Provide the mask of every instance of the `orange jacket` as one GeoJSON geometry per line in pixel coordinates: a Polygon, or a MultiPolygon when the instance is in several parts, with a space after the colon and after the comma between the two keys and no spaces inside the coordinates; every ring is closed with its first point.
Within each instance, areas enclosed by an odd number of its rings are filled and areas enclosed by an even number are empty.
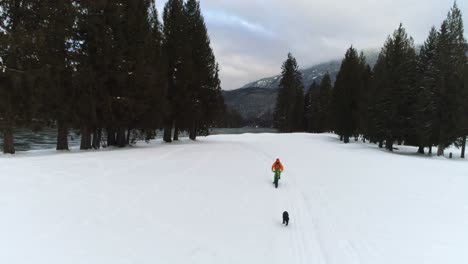
{"type": "Polygon", "coordinates": [[[274,171],[278,170],[283,171],[284,169],[284,168],[281,162],[274,162],[272,166],[272,170],[274,171]]]}

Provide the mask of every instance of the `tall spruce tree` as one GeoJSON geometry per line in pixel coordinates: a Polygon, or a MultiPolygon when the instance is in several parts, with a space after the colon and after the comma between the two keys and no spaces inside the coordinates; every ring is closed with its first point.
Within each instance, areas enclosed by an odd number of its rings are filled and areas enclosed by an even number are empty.
{"type": "Polygon", "coordinates": [[[72,126],[73,116],[72,105],[73,95],[71,54],[70,53],[72,40],[74,36],[74,28],[76,13],[72,0],[54,1],[45,0],[40,2],[39,14],[42,22],[40,30],[44,41],[39,53],[39,59],[42,68],[39,89],[37,96],[41,100],[39,109],[40,117],[46,119],[55,121],[57,128],[57,150],[68,150],[68,129],[72,126]]]}
{"type": "Polygon", "coordinates": [[[359,103],[362,84],[362,65],[357,51],[352,47],[347,50],[339,71],[333,92],[333,108],[335,132],[342,137],[345,143],[349,143],[350,137],[358,134],[359,116],[359,103]]]}
{"type": "Polygon", "coordinates": [[[307,132],[318,133],[322,133],[331,129],[331,108],[330,110],[332,87],[330,74],[326,73],[322,79],[320,85],[314,81],[305,96],[304,113],[304,119],[305,129],[307,132]]]}
{"type": "Polygon", "coordinates": [[[28,124],[32,117],[37,101],[33,100],[35,83],[40,70],[38,55],[39,48],[43,39],[39,33],[40,31],[41,20],[39,14],[40,5],[39,1],[31,0],[4,0],[0,2],[0,73],[0,111],[1,125],[4,143],[3,149],[3,153],[14,154],[15,150],[13,135],[13,130],[16,126],[28,124]]]}
{"type": "Polygon", "coordinates": [[[165,122],[164,137],[164,141],[168,142],[172,142],[172,128],[175,128],[174,138],[177,139],[180,127],[184,125],[184,118],[189,115],[191,103],[191,96],[189,90],[191,70],[192,72],[191,58],[192,52],[189,40],[188,21],[184,6],[183,0],[169,0],[166,4],[163,12],[164,34],[164,44],[163,42],[164,51],[167,57],[168,93],[168,99],[170,106],[165,122]]]}
{"type": "Polygon", "coordinates": [[[463,102],[461,94],[463,94],[463,68],[466,61],[466,41],[464,37],[462,14],[456,3],[455,3],[447,16],[446,20],[442,24],[438,36],[436,53],[437,67],[439,71],[439,75],[436,88],[437,94],[437,109],[439,129],[438,134],[438,148],[437,155],[442,156],[446,147],[453,143],[460,135],[461,131],[460,126],[463,110],[463,102]]]}
{"type": "Polygon", "coordinates": [[[393,36],[388,38],[382,50],[374,70],[375,78],[375,88],[378,92],[377,104],[374,109],[374,124],[379,131],[376,135],[380,143],[385,139],[387,149],[393,152],[393,145],[395,141],[401,143],[406,140],[411,141],[415,135],[412,117],[412,105],[415,101],[415,84],[416,76],[415,72],[416,66],[416,54],[412,38],[408,36],[404,27],[400,24],[399,28],[394,32],[393,36]]]}
{"type": "Polygon", "coordinates": [[[436,90],[437,80],[439,73],[436,63],[437,41],[438,38],[436,29],[433,27],[430,32],[428,37],[420,51],[417,62],[417,73],[416,100],[413,115],[414,113],[414,125],[416,130],[417,140],[419,147],[418,153],[424,154],[424,147],[428,147],[432,151],[432,146],[438,144],[438,133],[440,124],[437,121],[437,100],[438,96],[436,90]]]}
{"type": "Polygon", "coordinates": [[[111,116],[111,99],[108,88],[111,84],[111,77],[114,71],[113,55],[114,37],[112,27],[112,23],[114,15],[113,2],[108,1],[76,0],[78,10],[77,23],[77,29],[75,39],[78,44],[75,49],[74,53],[76,68],[74,83],[76,87],[74,96],[73,107],[75,114],[75,126],[81,128],[82,138],[81,148],[85,149],[89,148],[89,130],[93,132],[92,147],[96,149],[100,147],[103,128],[107,128],[108,135],[107,136],[108,145],[115,145],[115,135],[110,128],[112,123],[111,116]]]}
{"type": "Polygon", "coordinates": [[[331,111],[330,106],[331,102],[332,84],[331,78],[329,74],[330,73],[326,73],[322,79],[320,86],[318,102],[319,103],[318,110],[318,132],[321,133],[328,131],[330,131],[331,123],[330,125],[331,115],[331,111]]]}
{"type": "Polygon", "coordinates": [[[212,115],[212,112],[218,112],[222,103],[218,101],[223,97],[220,97],[220,84],[218,74],[219,69],[216,63],[204,19],[201,13],[200,4],[198,0],[188,0],[185,5],[185,12],[188,24],[188,40],[191,45],[190,49],[191,51],[190,61],[191,70],[189,78],[189,86],[187,92],[190,99],[189,110],[185,115],[180,117],[185,128],[188,129],[190,139],[195,140],[199,130],[206,130],[215,119],[212,115]]]}
{"type": "MultiPolygon", "coordinates": [[[[461,158],[465,158],[465,153],[467,141],[468,127],[468,60],[465,64],[464,69],[464,94],[463,92],[464,101],[463,105],[464,105],[462,128],[462,138],[461,149],[462,147],[461,154],[461,158]]],[[[468,46],[467,48],[467,53],[468,51],[468,46]]]]}
{"type": "Polygon", "coordinates": [[[369,125],[369,116],[370,94],[373,77],[373,73],[371,67],[367,63],[366,57],[362,51],[359,58],[360,63],[361,75],[361,81],[362,81],[359,94],[359,104],[358,108],[359,110],[358,133],[363,136],[363,142],[370,137],[368,137],[369,125]]]}
{"type": "Polygon", "coordinates": [[[287,60],[283,63],[282,70],[282,77],[280,83],[278,96],[274,114],[274,125],[280,132],[287,133],[299,131],[303,129],[303,114],[304,108],[303,104],[304,100],[303,89],[302,74],[300,73],[296,59],[289,52],[287,60]]]}
{"type": "Polygon", "coordinates": [[[309,88],[305,95],[304,106],[304,120],[305,130],[310,133],[318,133],[318,119],[319,121],[318,114],[318,109],[320,93],[320,86],[315,80],[309,88]]]}

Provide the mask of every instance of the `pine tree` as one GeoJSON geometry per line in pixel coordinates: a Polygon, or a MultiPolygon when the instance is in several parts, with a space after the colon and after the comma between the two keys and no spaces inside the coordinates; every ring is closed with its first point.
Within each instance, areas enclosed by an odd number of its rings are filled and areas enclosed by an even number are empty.
{"type": "Polygon", "coordinates": [[[42,22],[39,17],[39,2],[32,0],[4,0],[0,2],[0,77],[0,116],[4,142],[3,153],[14,154],[15,150],[13,136],[13,130],[16,126],[28,124],[32,117],[37,101],[33,100],[35,83],[40,69],[38,58],[38,49],[41,45],[42,38],[38,32],[42,22]]]}
{"type": "Polygon", "coordinates": [[[307,92],[305,96],[304,111],[304,118],[305,130],[310,133],[317,133],[319,125],[318,124],[318,107],[319,103],[318,99],[320,94],[320,86],[314,81],[311,85],[307,92]]]}
{"type": "Polygon", "coordinates": [[[436,63],[437,39],[438,38],[436,29],[433,27],[430,32],[428,37],[420,51],[417,62],[417,69],[418,79],[416,93],[417,100],[415,104],[414,113],[414,124],[416,129],[417,139],[417,143],[419,146],[419,153],[424,154],[424,147],[426,146],[430,148],[438,142],[436,131],[439,131],[437,119],[437,105],[436,101],[437,97],[436,91],[437,77],[439,74],[436,63]]]}
{"type": "Polygon", "coordinates": [[[80,0],[76,2],[78,10],[77,23],[77,28],[75,40],[77,42],[74,54],[76,66],[74,85],[79,88],[75,89],[73,109],[75,114],[75,118],[74,122],[76,126],[81,128],[82,138],[82,143],[81,148],[85,149],[89,148],[89,133],[91,129],[93,134],[92,147],[96,149],[100,147],[103,128],[108,128],[107,133],[108,146],[115,145],[115,135],[110,128],[112,123],[111,116],[111,98],[109,94],[109,86],[112,85],[112,75],[114,71],[113,54],[114,39],[112,27],[112,23],[114,15],[113,3],[109,2],[88,0],[80,0]]]}
{"type": "Polygon", "coordinates": [[[375,78],[375,87],[378,91],[378,97],[374,106],[373,123],[376,127],[378,132],[374,133],[374,135],[380,143],[385,140],[387,149],[393,152],[393,145],[395,141],[401,142],[413,140],[415,136],[411,108],[415,101],[415,91],[414,91],[416,76],[415,72],[416,66],[416,54],[412,38],[407,35],[406,31],[400,23],[400,27],[394,32],[393,36],[388,38],[382,50],[374,70],[375,78]]]}
{"type": "Polygon", "coordinates": [[[365,55],[362,51],[359,58],[361,71],[361,85],[359,93],[359,107],[358,134],[362,135],[364,143],[369,137],[369,118],[370,94],[372,83],[373,77],[373,73],[371,67],[367,64],[365,55]]]}
{"type": "Polygon", "coordinates": [[[287,60],[283,63],[282,70],[282,78],[280,82],[279,92],[275,109],[274,118],[274,125],[280,132],[287,133],[299,131],[303,129],[303,101],[304,103],[302,75],[299,71],[298,65],[296,59],[289,52],[287,60]]]}
{"type": "Polygon", "coordinates": [[[462,97],[463,91],[463,68],[466,61],[465,50],[466,41],[464,35],[462,16],[461,12],[456,3],[447,15],[447,19],[443,22],[438,35],[436,61],[437,59],[437,67],[440,72],[436,87],[437,95],[437,108],[439,129],[438,136],[438,148],[437,155],[442,157],[445,148],[455,141],[460,135],[460,123],[463,111],[462,109],[463,105],[462,97]]]}
{"type": "MultiPolygon", "coordinates": [[[[462,143],[461,158],[465,158],[465,151],[467,142],[468,126],[468,60],[465,64],[464,69],[464,91],[463,95],[464,101],[463,105],[464,105],[463,118],[462,127],[463,125],[462,132],[462,143]]],[[[467,50],[468,52],[468,48],[467,46],[467,50]]]]}
{"type": "Polygon", "coordinates": [[[317,112],[318,120],[318,133],[322,133],[330,130],[331,124],[330,125],[331,115],[331,111],[330,106],[331,102],[332,84],[331,78],[328,72],[327,74],[324,75],[320,84],[318,102],[318,114],[317,112]]]}
{"type": "Polygon", "coordinates": [[[359,94],[361,90],[362,82],[362,74],[361,63],[357,52],[352,46],[346,53],[340,68],[335,85],[333,93],[333,107],[335,132],[342,137],[345,143],[349,143],[349,138],[354,135],[357,135],[359,122],[359,102],[360,98],[359,94]]]}
{"type": "Polygon", "coordinates": [[[189,43],[191,44],[191,52],[190,61],[191,70],[189,78],[189,89],[187,92],[190,99],[189,111],[180,119],[186,120],[183,125],[189,130],[189,139],[196,140],[197,132],[201,130],[206,131],[207,129],[216,118],[213,116],[213,112],[219,112],[222,108],[223,104],[220,94],[221,89],[218,74],[219,69],[216,63],[204,19],[201,13],[199,0],[188,0],[185,6],[185,12],[188,24],[189,43]]]}
{"type": "Polygon", "coordinates": [[[190,115],[191,97],[189,87],[189,81],[192,69],[191,60],[191,56],[192,52],[189,40],[188,23],[183,1],[181,0],[169,0],[166,4],[163,12],[164,30],[164,44],[163,42],[164,51],[167,57],[168,93],[168,99],[170,106],[165,124],[164,139],[167,142],[172,142],[171,138],[172,128],[175,127],[174,137],[177,139],[180,127],[184,125],[184,118],[190,115]]]}
{"type": "Polygon", "coordinates": [[[57,150],[68,150],[68,130],[73,121],[72,114],[73,86],[71,81],[73,72],[70,53],[71,47],[70,43],[74,36],[75,10],[72,0],[54,1],[45,0],[40,2],[39,15],[42,21],[40,31],[40,33],[44,40],[43,44],[40,49],[39,58],[42,70],[41,75],[39,89],[37,96],[41,100],[39,109],[40,117],[46,119],[55,121],[57,128],[57,150]]]}

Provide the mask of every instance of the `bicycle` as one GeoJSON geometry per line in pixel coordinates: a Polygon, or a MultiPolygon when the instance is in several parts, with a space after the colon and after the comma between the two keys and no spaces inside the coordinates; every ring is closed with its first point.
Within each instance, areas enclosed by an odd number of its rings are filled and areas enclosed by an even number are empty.
{"type": "Polygon", "coordinates": [[[274,173],[274,182],[275,188],[278,188],[279,178],[280,180],[281,174],[281,170],[275,170],[274,173]]]}

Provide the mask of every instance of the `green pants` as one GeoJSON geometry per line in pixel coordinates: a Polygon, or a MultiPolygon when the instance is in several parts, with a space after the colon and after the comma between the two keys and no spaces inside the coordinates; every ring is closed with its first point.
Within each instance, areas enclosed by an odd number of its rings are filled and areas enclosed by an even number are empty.
{"type": "Polygon", "coordinates": [[[282,171],[280,170],[275,170],[274,173],[274,180],[275,180],[277,176],[279,180],[281,177],[281,175],[282,171]]]}

